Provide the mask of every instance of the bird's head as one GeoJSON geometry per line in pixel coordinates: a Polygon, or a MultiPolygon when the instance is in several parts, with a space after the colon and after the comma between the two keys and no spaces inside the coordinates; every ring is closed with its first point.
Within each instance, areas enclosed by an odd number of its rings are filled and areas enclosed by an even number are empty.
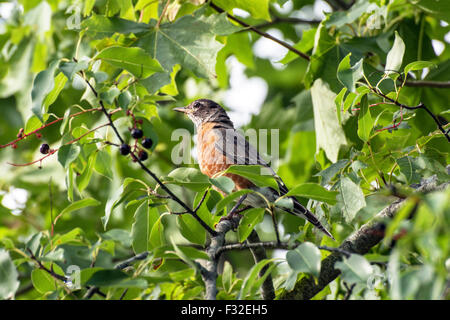
{"type": "Polygon", "coordinates": [[[194,101],[185,107],[179,108],[174,108],[175,111],[182,112],[186,114],[197,127],[201,126],[203,123],[210,122],[217,122],[221,124],[226,127],[233,127],[233,124],[228,116],[226,112],[220,105],[215,102],[211,100],[205,99],[200,99],[194,101]]]}

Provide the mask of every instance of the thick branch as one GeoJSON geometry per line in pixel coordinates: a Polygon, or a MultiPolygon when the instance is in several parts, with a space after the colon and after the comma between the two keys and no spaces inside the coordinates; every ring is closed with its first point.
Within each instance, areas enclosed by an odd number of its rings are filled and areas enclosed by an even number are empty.
{"type": "MultiPolygon", "coordinates": [[[[339,248],[348,252],[364,255],[373,247],[379,243],[384,238],[384,233],[381,232],[384,219],[393,217],[403,204],[404,198],[396,201],[384,209],[371,221],[363,226],[355,233],[346,239],[339,248]]],[[[313,297],[339,276],[340,271],[334,268],[335,262],[341,259],[342,253],[338,252],[334,252],[322,260],[320,275],[317,283],[312,277],[305,277],[297,282],[293,290],[289,292],[285,291],[281,294],[280,299],[287,299],[302,300],[309,299],[313,297]]],[[[435,180],[430,181],[426,181],[422,186],[417,189],[420,192],[429,192],[439,190],[443,190],[450,185],[449,182],[437,186],[435,180]]]]}

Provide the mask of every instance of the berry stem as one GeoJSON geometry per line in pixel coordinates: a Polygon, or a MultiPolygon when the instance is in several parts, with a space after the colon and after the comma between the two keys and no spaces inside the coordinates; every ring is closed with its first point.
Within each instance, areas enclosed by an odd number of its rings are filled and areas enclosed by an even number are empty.
{"type": "MultiPolygon", "coordinates": [[[[28,166],[41,161],[46,158],[58,151],[61,147],[60,148],[54,149],[49,150],[49,153],[42,157],[38,159],[28,163],[23,164],[7,163],[12,166],[21,167],[28,166]]],[[[87,135],[101,128],[109,125],[109,123],[107,123],[96,127],[96,128],[90,130],[77,138],[70,141],[63,145],[69,145],[74,143],[80,140],[87,135]]]]}
{"type": "MultiPolygon", "coordinates": [[[[65,119],[62,117],[48,123],[28,133],[22,135],[16,139],[4,145],[0,145],[0,149],[15,144],[31,135],[32,135],[54,124],[63,120],[65,119]]],[[[102,110],[99,106],[98,108],[94,108],[88,109],[69,115],[69,118],[72,118],[88,112],[102,111],[102,110]]],[[[111,115],[122,110],[119,108],[110,112],[111,115]]]]}

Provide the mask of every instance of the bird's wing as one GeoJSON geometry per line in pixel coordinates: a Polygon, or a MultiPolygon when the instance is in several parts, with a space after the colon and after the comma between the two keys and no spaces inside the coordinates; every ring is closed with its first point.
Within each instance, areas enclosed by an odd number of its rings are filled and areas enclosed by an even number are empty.
{"type": "Polygon", "coordinates": [[[271,175],[276,179],[281,195],[287,194],[288,190],[284,183],[281,179],[261,156],[255,148],[247,141],[243,135],[234,129],[228,128],[215,128],[215,133],[217,137],[215,144],[216,148],[225,155],[231,164],[246,165],[260,165],[269,169],[271,175]]]}
{"type": "MultiPolygon", "coordinates": [[[[272,190],[280,195],[285,195],[289,191],[283,181],[274,171],[260,155],[256,149],[246,140],[244,136],[234,129],[228,128],[214,128],[217,138],[215,143],[215,147],[224,154],[231,164],[252,165],[261,165],[269,169],[276,180],[280,191],[272,190]]],[[[307,220],[324,233],[331,238],[334,239],[330,232],[321,224],[319,220],[294,197],[288,198],[292,199],[294,205],[292,210],[281,208],[282,210],[307,220]]]]}

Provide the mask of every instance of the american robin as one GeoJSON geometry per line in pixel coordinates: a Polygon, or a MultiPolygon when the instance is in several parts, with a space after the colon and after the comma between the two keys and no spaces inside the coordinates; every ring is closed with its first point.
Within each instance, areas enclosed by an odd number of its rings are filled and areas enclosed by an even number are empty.
{"type": "MultiPolygon", "coordinates": [[[[248,179],[235,174],[228,173],[224,175],[232,179],[235,184],[236,190],[245,189],[251,189],[259,192],[257,193],[249,193],[240,199],[243,204],[255,207],[263,207],[267,204],[258,193],[261,193],[269,201],[274,202],[281,196],[285,195],[288,191],[288,189],[282,180],[270,167],[262,158],[255,148],[235,129],[233,124],[226,112],[220,105],[213,101],[206,99],[199,99],[182,108],[175,108],[176,111],[185,113],[193,122],[197,131],[197,138],[198,160],[201,172],[209,177],[213,177],[225,170],[233,164],[246,165],[259,165],[268,169],[269,173],[274,177],[279,187],[279,191],[270,187],[258,187],[248,179]]],[[[333,236],[330,233],[311,212],[298,202],[296,198],[291,196],[293,204],[292,209],[285,206],[279,208],[284,211],[307,220],[328,236],[334,240],[333,236]]]]}

